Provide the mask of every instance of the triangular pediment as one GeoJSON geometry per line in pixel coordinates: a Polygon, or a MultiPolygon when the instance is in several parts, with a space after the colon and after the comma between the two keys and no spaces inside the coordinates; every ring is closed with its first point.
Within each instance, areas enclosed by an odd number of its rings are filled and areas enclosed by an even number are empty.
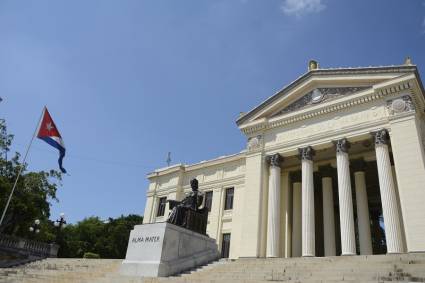
{"type": "Polygon", "coordinates": [[[399,66],[337,69],[317,69],[308,72],[247,113],[243,115],[236,121],[239,127],[252,122],[259,121],[265,118],[270,118],[298,111],[337,99],[343,97],[353,95],[373,88],[374,85],[389,81],[407,74],[417,73],[417,68],[413,65],[403,65],[399,66]]]}
{"type": "Polygon", "coordinates": [[[275,117],[284,114],[296,111],[307,108],[307,107],[331,101],[337,98],[354,94],[367,89],[372,88],[372,86],[355,86],[351,87],[336,87],[316,88],[290,104],[282,109],[271,115],[271,117],[275,117]]]}

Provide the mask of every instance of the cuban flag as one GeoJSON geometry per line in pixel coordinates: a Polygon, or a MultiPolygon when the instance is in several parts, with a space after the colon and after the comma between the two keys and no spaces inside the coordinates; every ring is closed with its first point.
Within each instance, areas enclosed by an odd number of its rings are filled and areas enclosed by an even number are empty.
{"type": "Polygon", "coordinates": [[[44,107],[41,123],[40,123],[37,136],[38,138],[43,140],[52,146],[59,150],[59,159],[58,161],[60,170],[64,173],[67,171],[62,167],[62,162],[65,155],[65,146],[62,138],[46,107],[44,107]]]}

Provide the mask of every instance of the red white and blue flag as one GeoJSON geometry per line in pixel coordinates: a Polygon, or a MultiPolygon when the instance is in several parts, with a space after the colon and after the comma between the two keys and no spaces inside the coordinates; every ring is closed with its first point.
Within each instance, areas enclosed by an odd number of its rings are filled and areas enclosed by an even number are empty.
{"type": "Polygon", "coordinates": [[[45,107],[43,111],[42,119],[39,127],[37,137],[43,140],[52,146],[59,150],[59,167],[62,172],[66,174],[66,170],[62,166],[62,162],[65,155],[65,146],[62,138],[46,107],[45,107]]]}

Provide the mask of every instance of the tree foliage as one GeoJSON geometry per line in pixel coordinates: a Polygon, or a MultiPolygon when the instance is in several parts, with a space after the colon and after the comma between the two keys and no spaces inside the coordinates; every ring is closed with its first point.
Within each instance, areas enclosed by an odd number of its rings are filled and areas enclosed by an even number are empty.
{"type": "Polygon", "coordinates": [[[10,159],[10,149],[14,135],[8,134],[5,120],[0,118],[0,209],[4,208],[21,166],[23,169],[3,223],[0,228],[1,233],[47,242],[56,242],[60,245],[59,256],[64,257],[74,257],[93,256],[97,254],[102,258],[124,258],[126,251],[129,235],[134,226],[143,222],[143,217],[136,215],[121,216],[115,219],[111,218],[107,221],[103,221],[96,217],[89,217],[74,225],[68,225],[60,231],[54,226],[54,222],[49,220],[51,201],[58,201],[56,194],[58,188],[61,184],[61,173],[55,170],[35,172],[27,171],[27,164],[22,164],[21,155],[16,152],[10,159]],[[35,219],[40,219],[39,234],[30,233],[29,229],[34,223],[35,219]]]}
{"type": "Polygon", "coordinates": [[[0,207],[2,211],[6,205],[9,196],[21,166],[23,167],[22,173],[16,188],[3,222],[0,228],[0,232],[12,235],[29,238],[37,237],[37,239],[45,241],[52,241],[55,237],[53,223],[49,220],[50,214],[50,201],[57,201],[56,192],[61,183],[61,173],[55,170],[35,172],[28,172],[27,165],[22,163],[20,154],[16,152],[11,158],[8,158],[13,139],[13,135],[7,133],[6,121],[0,118],[0,207]],[[35,219],[39,219],[41,223],[40,235],[32,235],[29,231],[29,227],[33,224],[35,219]]]}
{"type": "Polygon", "coordinates": [[[90,217],[83,220],[74,225],[69,225],[64,228],[61,233],[58,241],[61,247],[59,251],[59,257],[82,257],[88,253],[93,253],[97,254],[102,258],[124,258],[125,256],[130,232],[135,225],[142,224],[143,220],[143,216],[133,215],[129,215],[127,216],[122,216],[116,219],[110,218],[106,221],[102,221],[99,217],[90,217]]]}

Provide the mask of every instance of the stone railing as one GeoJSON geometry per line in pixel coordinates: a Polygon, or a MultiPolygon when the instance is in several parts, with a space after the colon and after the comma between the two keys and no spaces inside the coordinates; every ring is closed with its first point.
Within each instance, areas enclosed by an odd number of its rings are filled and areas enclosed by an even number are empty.
{"type": "Polygon", "coordinates": [[[24,253],[28,255],[43,257],[56,257],[58,250],[59,246],[56,244],[51,244],[20,238],[3,234],[0,234],[0,249],[18,252],[19,253],[24,253]]]}

